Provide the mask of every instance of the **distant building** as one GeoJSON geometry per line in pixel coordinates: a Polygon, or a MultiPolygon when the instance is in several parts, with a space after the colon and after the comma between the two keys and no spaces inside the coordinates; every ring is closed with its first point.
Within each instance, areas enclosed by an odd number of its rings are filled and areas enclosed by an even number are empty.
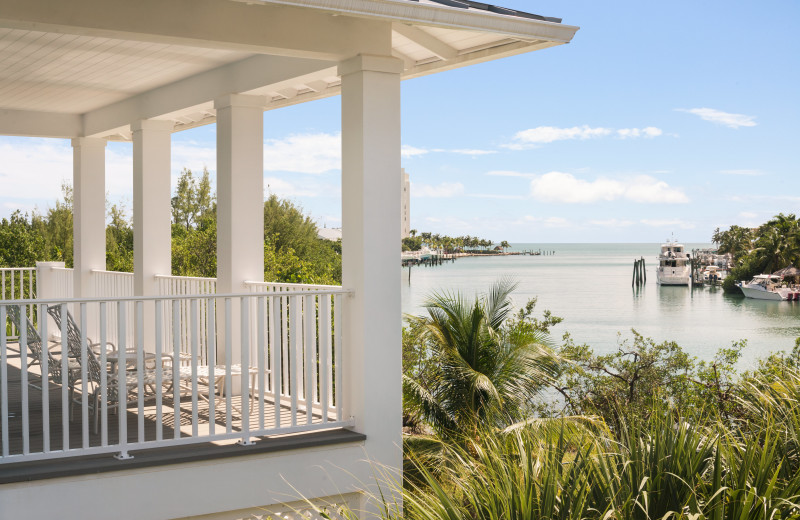
{"type": "Polygon", "coordinates": [[[402,196],[402,207],[401,230],[401,239],[406,238],[410,236],[410,184],[409,175],[404,168],[401,168],[402,196]]]}
{"type": "Polygon", "coordinates": [[[318,236],[319,238],[333,241],[342,240],[342,228],[328,228],[324,227],[317,229],[318,236]]]}

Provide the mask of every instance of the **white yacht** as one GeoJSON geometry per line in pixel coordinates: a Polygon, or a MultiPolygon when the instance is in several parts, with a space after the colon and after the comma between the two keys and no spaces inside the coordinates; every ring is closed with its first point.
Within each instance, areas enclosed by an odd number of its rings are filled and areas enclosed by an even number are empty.
{"type": "Polygon", "coordinates": [[[661,285],[690,285],[691,281],[691,264],[690,257],[686,252],[684,245],[673,241],[669,241],[661,246],[661,252],[658,258],[659,262],[657,269],[657,283],[661,285]]]}
{"type": "Polygon", "coordinates": [[[781,276],[763,274],[754,276],[750,282],[742,282],[738,285],[747,298],[766,300],[781,301],[786,300],[790,298],[790,294],[794,297],[795,290],[785,287],[781,287],[781,276]]]}

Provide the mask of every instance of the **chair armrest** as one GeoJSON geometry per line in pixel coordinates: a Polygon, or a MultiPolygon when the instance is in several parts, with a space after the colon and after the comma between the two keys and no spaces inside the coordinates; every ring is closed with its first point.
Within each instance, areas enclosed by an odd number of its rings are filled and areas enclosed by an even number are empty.
{"type": "MultiPolygon", "coordinates": [[[[103,344],[99,342],[91,342],[91,340],[88,344],[89,348],[97,355],[100,355],[100,348],[103,344]]],[[[106,352],[109,353],[116,354],[118,350],[116,346],[111,342],[106,342],[106,345],[112,347],[106,352]]]]}
{"type": "MultiPolygon", "coordinates": [[[[186,353],[180,352],[178,358],[178,364],[187,363],[191,361],[191,355],[186,353]]],[[[162,353],[162,359],[170,361],[174,366],[175,362],[174,355],[171,353],[162,353]]]]}

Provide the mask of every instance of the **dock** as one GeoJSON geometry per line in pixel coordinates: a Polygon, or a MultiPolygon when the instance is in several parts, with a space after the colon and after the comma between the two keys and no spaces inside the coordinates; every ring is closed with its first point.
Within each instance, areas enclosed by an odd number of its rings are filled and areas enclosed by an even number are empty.
{"type": "Polygon", "coordinates": [[[692,282],[693,286],[720,286],[733,265],[733,259],[731,254],[719,254],[716,249],[693,249],[691,257],[691,262],[692,282]],[[705,279],[704,272],[709,267],[717,267],[716,272],[712,275],[710,280],[705,279]]]}

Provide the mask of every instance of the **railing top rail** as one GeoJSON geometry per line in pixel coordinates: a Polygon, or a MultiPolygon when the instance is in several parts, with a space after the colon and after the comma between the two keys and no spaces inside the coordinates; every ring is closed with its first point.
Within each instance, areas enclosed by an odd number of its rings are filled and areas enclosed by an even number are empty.
{"type": "Polygon", "coordinates": [[[341,286],[332,285],[316,284],[302,284],[286,282],[270,282],[248,281],[243,281],[244,285],[265,286],[292,286],[300,288],[314,288],[337,289],[341,289],[341,286]]]}
{"type": "Polygon", "coordinates": [[[217,278],[209,277],[193,277],[189,276],[169,275],[157,274],[153,276],[158,279],[165,279],[188,280],[192,280],[213,281],[217,282],[217,278]]]}
{"type": "Polygon", "coordinates": [[[117,275],[134,276],[134,273],[129,272],[125,272],[111,271],[99,269],[92,269],[90,272],[97,274],[110,274],[117,275]]]}
{"type": "Polygon", "coordinates": [[[13,305],[55,304],[115,302],[136,302],[140,301],[173,300],[212,299],[254,298],[281,297],[297,295],[298,296],[305,296],[343,294],[353,294],[353,290],[340,288],[335,290],[287,291],[279,293],[250,293],[205,294],[185,295],[141,296],[117,297],[78,298],[34,299],[0,300],[0,306],[13,305]]]}
{"type": "Polygon", "coordinates": [[[59,271],[71,271],[75,270],[73,268],[61,267],[54,266],[50,266],[51,271],[52,270],[59,271]]]}
{"type": "Polygon", "coordinates": [[[37,269],[34,267],[1,267],[0,271],[34,271],[37,269]]]}

